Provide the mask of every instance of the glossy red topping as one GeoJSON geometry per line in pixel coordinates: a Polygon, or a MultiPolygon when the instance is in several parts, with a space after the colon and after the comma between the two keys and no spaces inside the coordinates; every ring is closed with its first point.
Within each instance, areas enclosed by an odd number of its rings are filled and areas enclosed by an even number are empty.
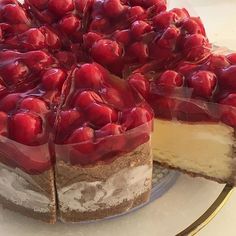
{"type": "Polygon", "coordinates": [[[175,118],[188,121],[219,120],[234,126],[234,114],[225,108],[234,105],[232,97],[235,92],[234,75],[236,55],[222,56],[211,55],[211,46],[208,41],[200,18],[190,16],[186,9],[174,9],[166,11],[166,0],[67,0],[63,1],[53,0],[28,0],[22,5],[13,0],[5,0],[0,2],[0,123],[0,134],[19,144],[19,154],[22,146],[41,149],[33,157],[19,155],[16,165],[31,173],[37,173],[50,167],[49,150],[46,144],[51,143],[56,139],[56,154],[58,158],[65,158],[73,164],[90,164],[111,159],[120,154],[131,151],[149,140],[152,115],[151,109],[145,104],[144,98],[151,104],[156,116],[169,119],[175,118]],[[219,102],[223,108],[212,109],[211,102],[219,102]],[[43,151],[48,158],[40,157],[43,151]]]}

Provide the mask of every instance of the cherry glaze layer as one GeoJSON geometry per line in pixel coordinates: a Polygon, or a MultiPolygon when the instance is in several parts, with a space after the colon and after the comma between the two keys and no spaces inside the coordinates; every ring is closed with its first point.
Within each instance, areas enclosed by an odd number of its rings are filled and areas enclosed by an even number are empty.
{"type": "MultiPolygon", "coordinates": [[[[186,9],[174,9],[166,11],[166,0],[148,0],[144,1],[134,0],[121,1],[117,0],[26,0],[23,5],[14,0],[2,0],[0,6],[0,131],[3,142],[6,138],[15,144],[19,143],[19,151],[24,147],[33,148],[41,148],[49,139],[49,143],[56,142],[59,158],[67,157],[72,164],[91,164],[100,160],[107,161],[122,153],[131,151],[149,139],[152,114],[149,107],[140,97],[149,100],[157,115],[171,117],[168,107],[175,108],[175,101],[157,97],[152,98],[152,89],[156,86],[162,86],[166,83],[176,86],[188,85],[194,92],[194,96],[202,96],[205,100],[215,96],[219,83],[227,91],[228,87],[232,87],[232,80],[234,68],[226,71],[217,71],[221,74],[222,82],[217,82],[218,75],[211,74],[207,77],[205,72],[196,75],[190,79],[186,79],[184,74],[177,70],[176,65],[186,60],[194,64],[191,69],[198,68],[198,62],[208,57],[210,53],[210,45],[207,39],[203,25],[199,18],[190,16],[186,9]],[[153,82],[153,70],[158,77],[162,68],[175,68],[175,72],[166,72],[159,81],[153,82]],[[205,81],[206,76],[207,81],[199,86],[198,79],[205,81]],[[121,79],[128,78],[128,82],[121,79]],[[19,129],[26,133],[18,132],[19,129]]],[[[41,151],[31,156],[18,157],[14,162],[9,157],[1,161],[20,167],[30,173],[39,173],[48,168],[49,152],[47,147],[42,149],[47,153],[44,157],[41,151]]],[[[219,102],[227,105],[233,101],[232,96],[219,102]]],[[[232,56],[225,61],[230,63],[236,59],[232,56]]],[[[233,121],[226,117],[224,122],[229,123],[233,121]]],[[[177,117],[187,117],[184,113],[177,117]]],[[[215,67],[217,63],[212,63],[211,68],[215,67]]],[[[168,94],[173,90],[168,88],[168,94]]]]}

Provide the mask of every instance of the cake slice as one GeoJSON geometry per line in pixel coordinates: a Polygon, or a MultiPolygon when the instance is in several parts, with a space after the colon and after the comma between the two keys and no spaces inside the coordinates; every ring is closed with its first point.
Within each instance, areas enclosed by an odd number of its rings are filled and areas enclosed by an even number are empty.
{"type": "Polygon", "coordinates": [[[151,188],[152,170],[152,156],[150,142],[150,136],[152,128],[152,113],[148,105],[142,100],[134,95],[125,81],[113,76],[101,66],[95,63],[90,64],[83,64],[75,69],[72,76],[70,92],[59,114],[55,149],[56,151],[56,183],[58,198],[59,208],[58,208],[60,219],[65,222],[73,222],[95,220],[119,214],[125,212],[134,207],[145,203],[149,198],[151,188]]]}
{"type": "Polygon", "coordinates": [[[4,207],[20,212],[25,215],[51,223],[55,223],[56,219],[56,206],[54,182],[54,172],[53,167],[54,163],[53,154],[53,132],[57,107],[60,106],[62,85],[67,75],[62,69],[54,68],[42,70],[41,75],[33,82],[23,85],[14,91],[6,90],[2,94],[0,101],[0,187],[0,201],[4,207]]]}
{"type": "Polygon", "coordinates": [[[225,55],[212,54],[210,57],[201,62],[193,64],[188,62],[182,62],[173,70],[168,70],[157,75],[151,83],[150,87],[149,102],[155,113],[154,130],[152,140],[152,144],[154,156],[154,160],[166,166],[181,170],[195,176],[202,176],[223,183],[235,185],[235,171],[236,167],[235,152],[236,98],[235,74],[236,70],[235,61],[235,54],[225,55]]]}

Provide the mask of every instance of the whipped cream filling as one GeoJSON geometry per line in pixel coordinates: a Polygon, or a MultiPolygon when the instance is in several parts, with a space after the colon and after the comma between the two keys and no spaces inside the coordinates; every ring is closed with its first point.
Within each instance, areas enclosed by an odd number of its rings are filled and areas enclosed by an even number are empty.
{"type": "Polygon", "coordinates": [[[32,209],[37,212],[40,212],[45,213],[49,211],[50,201],[48,197],[44,195],[34,191],[29,188],[30,186],[29,184],[23,177],[7,168],[6,168],[2,165],[0,165],[0,195],[6,199],[20,206],[22,206],[26,208],[32,209]]]}
{"type": "Polygon", "coordinates": [[[120,204],[124,201],[128,201],[133,199],[137,197],[151,188],[152,170],[151,166],[147,165],[143,165],[137,167],[125,168],[120,171],[116,173],[105,181],[86,182],[84,181],[75,183],[69,186],[63,187],[62,189],[58,190],[58,194],[61,207],[61,211],[65,212],[69,210],[67,209],[81,211],[79,212],[94,211],[109,208],[120,204]]]}

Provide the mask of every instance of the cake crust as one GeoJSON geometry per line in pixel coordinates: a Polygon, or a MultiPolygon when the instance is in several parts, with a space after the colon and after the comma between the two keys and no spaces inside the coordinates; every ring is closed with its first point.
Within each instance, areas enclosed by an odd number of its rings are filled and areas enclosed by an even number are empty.
{"type": "MultiPolygon", "coordinates": [[[[74,222],[95,220],[119,214],[128,210],[136,206],[145,203],[149,199],[151,187],[152,171],[152,155],[150,147],[150,143],[145,143],[132,152],[124,155],[120,156],[108,164],[100,162],[93,166],[84,167],[78,166],[72,166],[62,161],[58,161],[56,164],[56,184],[58,193],[59,211],[58,213],[61,220],[65,222],[74,222]],[[115,203],[111,206],[105,207],[100,203],[103,207],[91,211],[91,209],[86,210],[70,209],[69,207],[65,210],[64,204],[61,201],[62,196],[60,194],[60,190],[77,183],[83,183],[85,182],[89,184],[94,183],[98,183],[105,184],[108,179],[113,177],[122,170],[130,169],[134,169],[137,167],[142,167],[144,166],[148,168],[148,176],[144,178],[145,191],[138,195],[134,195],[131,199],[125,199],[120,203],[115,203]]],[[[124,188],[126,188],[125,183],[118,183],[121,179],[114,179],[113,183],[114,183],[116,187],[112,196],[118,194],[124,188]]],[[[87,197],[86,192],[91,195],[93,194],[94,190],[88,188],[88,191],[81,190],[82,197],[77,201],[84,201],[88,200],[87,197]]]]}
{"type": "Polygon", "coordinates": [[[16,179],[20,182],[14,182],[14,184],[18,185],[23,188],[27,191],[34,192],[43,196],[47,198],[49,203],[47,209],[48,210],[41,211],[22,205],[19,203],[26,201],[23,194],[22,198],[17,199],[19,204],[11,200],[4,197],[0,190],[0,204],[5,208],[17,212],[21,213],[23,215],[52,224],[56,223],[56,200],[54,182],[54,170],[52,169],[48,170],[41,174],[37,175],[30,175],[24,172],[19,169],[13,169],[5,165],[1,164],[1,170],[5,170],[17,174],[18,178],[16,179]],[[20,180],[22,177],[24,180],[24,184],[21,185],[20,180]]]}

